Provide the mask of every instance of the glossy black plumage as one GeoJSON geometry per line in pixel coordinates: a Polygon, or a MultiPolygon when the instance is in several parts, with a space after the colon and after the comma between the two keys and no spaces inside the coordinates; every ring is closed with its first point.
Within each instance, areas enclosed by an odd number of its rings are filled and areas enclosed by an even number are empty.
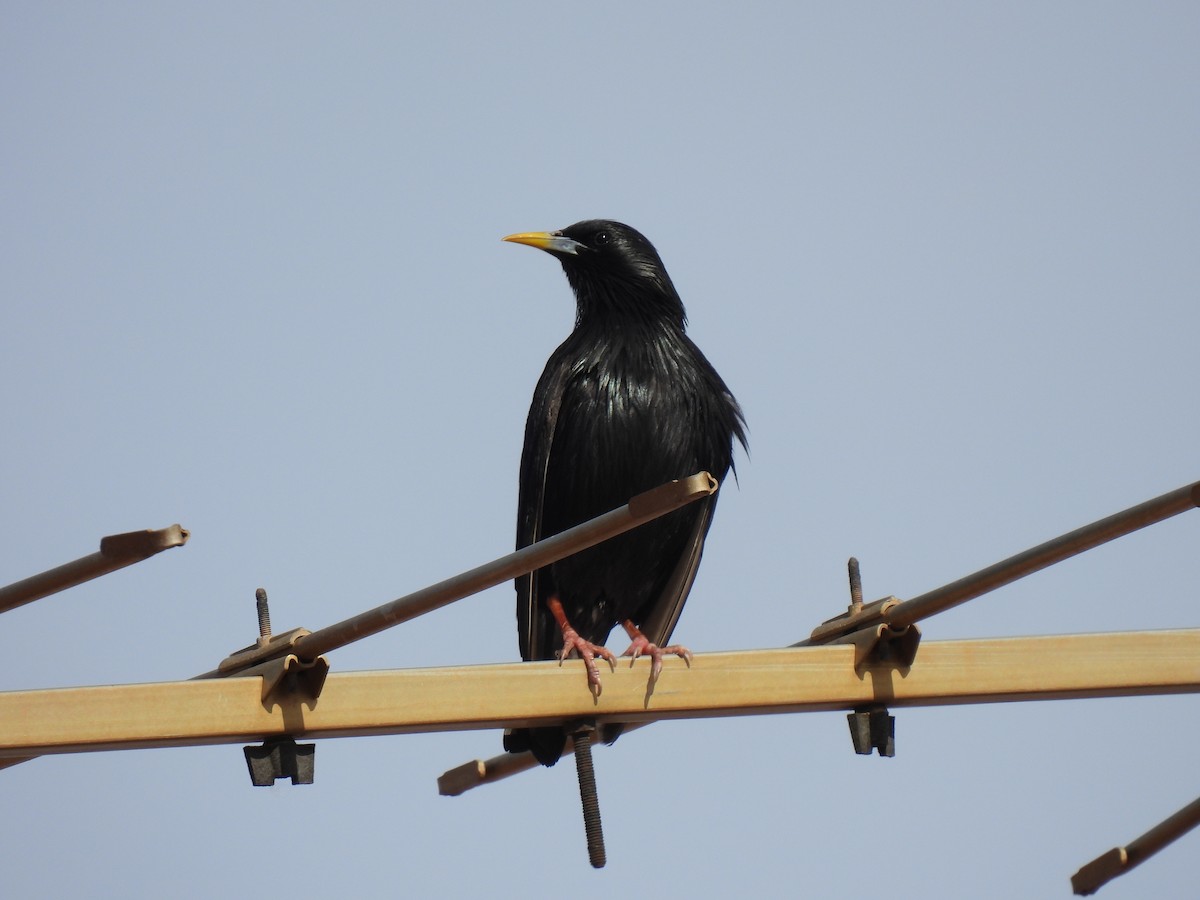
{"type": "MultiPolygon", "coordinates": [[[[576,328],[551,356],[535,390],[527,422],[520,477],[517,547],[522,547],[622,505],[635,494],[705,469],[722,481],[732,467],[732,443],[735,437],[745,446],[744,424],[739,406],[717,373],[685,333],[685,309],[654,247],[636,230],[610,220],[583,221],[553,234],[517,235],[509,239],[539,247],[558,257],[576,296],[576,328]]],[[[548,597],[557,596],[570,623],[586,641],[603,645],[613,627],[629,619],[656,645],[667,643],[691,587],[716,502],[715,495],[516,581],[520,650],[524,659],[552,659],[564,644],[560,627],[547,608],[548,597]]],[[[544,764],[551,764],[561,754],[563,739],[559,729],[536,729],[529,744],[544,764]]],[[[525,746],[527,734],[519,733],[507,741],[511,749],[525,746]]]]}

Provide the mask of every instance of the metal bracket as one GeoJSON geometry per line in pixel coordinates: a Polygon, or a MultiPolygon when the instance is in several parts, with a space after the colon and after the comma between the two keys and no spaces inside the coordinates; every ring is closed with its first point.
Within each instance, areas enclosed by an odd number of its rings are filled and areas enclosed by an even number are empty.
{"type": "Polygon", "coordinates": [[[282,656],[302,637],[310,633],[306,628],[296,628],[282,634],[270,636],[231,654],[219,664],[215,674],[222,676],[231,676],[239,674],[268,660],[282,656]]]}
{"type": "Polygon", "coordinates": [[[316,700],[322,689],[330,668],[328,661],[322,655],[312,659],[303,659],[296,654],[287,652],[301,638],[311,633],[307,629],[297,628],[280,635],[272,635],[267,594],[264,588],[257,588],[256,593],[256,605],[260,636],[254,644],[233,653],[220,663],[215,674],[222,676],[261,676],[263,680],[262,700],[265,706],[289,694],[298,694],[303,699],[311,701],[316,700]]]}
{"type": "MultiPolygon", "coordinates": [[[[851,644],[854,649],[853,667],[857,673],[870,666],[891,666],[907,670],[913,664],[921,638],[920,630],[914,625],[894,627],[882,619],[888,611],[902,602],[897,597],[889,596],[869,604],[863,604],[860,566],[857,559],[852,556],[848,562],[851,602],[846,612],[825,622],[814,631],[806,644],[851,644]]],[[[895,756],[895,719],[883,705],[878,705],[855,710],[847,716],[855,753],[869,756],[876,749],[881,757],[895,756]]]]}
{"type": "Polygon", "coordinates": [[[809,639],[792,646],[808,646],[826,644],[853,644],[855,648],[854,666],[857,671],[870,664],[890,664],[907,669],[913,664],[921,636],[916,625],[894,626],[883,619],[887,612],[903,602],[892,595],[868,604],[863,604],[860,566],[856,558],[851,557],[848,562],[851,602],[847,611],[823,623],[815,629],[809,639]]]}
{"type": "MultiPolygon", "coordinates": [[[[309,633],[306,629],[295,629],[279,636],[272,637],[267,594],[262,587],[255,591],[260,635],[256,643],[227,657],[217,669],[220,674],[239,677],[262,677],[261,700],[267,709],[294,696],[311,703],[319,697],[330,668],[328,661],[322,656],[303,661],[296,654],[284,652],[300,637],[309,633]]],[[[293,784],[312,784],[314,780],[315,744],[298,744],[290,735],[265,741],[261,746],[245,746],[243,750],[253,786],[269,786],[281,778],[290,778],[293,784]]]]}
{"type": "Polygon", "coordinates": [[[912,667],[921,638],[919,627],[912,625],[897,629],[884,625],[877,625],[834,638],[829,644],[852,644],[855,648],[854,667],[857,672],[869,665],[888,664],[905,669],[912,667]]]}
{"type": "Polygon", "coordinates": [[[324,656],[315,660],[305,661],[292,654],[282,657],[273,659],[236,673],[236,677],[262,676],[262,702],[268,708],[286,697],[297,696],[306,701],[314,701],[319,697],[330,669],[330,665],[324,656]]]}

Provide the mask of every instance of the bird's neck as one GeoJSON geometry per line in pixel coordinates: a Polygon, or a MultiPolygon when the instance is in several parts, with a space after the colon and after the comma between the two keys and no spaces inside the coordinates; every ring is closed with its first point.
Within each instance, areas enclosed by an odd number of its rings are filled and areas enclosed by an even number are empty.
{"type": "Polygon", "coordinates": [[[686,313],[678,294],[668,285],[666,289],[648,288],[641,285],[632,285],[609,279],[602,283],[581,282],[574,285],[576,298],[576,327],[588,330],[656,334],[666,331],[683,334],[686,324],[686,313]]]}

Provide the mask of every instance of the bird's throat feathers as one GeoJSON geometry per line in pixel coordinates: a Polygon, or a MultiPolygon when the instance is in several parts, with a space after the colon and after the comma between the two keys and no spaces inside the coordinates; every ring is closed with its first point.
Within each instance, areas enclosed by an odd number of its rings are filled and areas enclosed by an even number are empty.
{"type": "Polygon", "coordinates": [[[576,299],[576,327],[599,327],[607,329],[621,329],[640,326],[669,326],[681,332],[686,328],[686,313],[682,302],[665,270],[650,266],[630,274],[607,272],[601,278],[581,267],[563,265],[576,299]]]}

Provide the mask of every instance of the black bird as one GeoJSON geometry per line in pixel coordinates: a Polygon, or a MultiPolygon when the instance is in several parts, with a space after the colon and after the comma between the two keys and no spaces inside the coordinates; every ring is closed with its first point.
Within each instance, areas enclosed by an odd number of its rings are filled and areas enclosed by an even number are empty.
{"type": "MultiPolygon", "coordinates": [[[[559,259],[576,297],[576,327],[550,358],[536,387],[528,417],[521,464],[516,545],[521,548],[625,504],[633,495],[704,469],[720,481],[732,467],[732,439],[746,447],[745,423],[738,404],[716,371],[685,333],[685,308],[654,246],[634,228],[609,220],[588,220],[556,232],[514,234],[503,239],[543,249],[559,259]]],[[[595,656],[616,663],[603,645],[615,625],[622,625],[632,641],[625,655],[652,657],[650,691],[661,670],[663,653],[675,653],[690,661],[690,652],[682,646],[663,646],[670,638],[693,582],[716,502],[715,495],[516,580],[520,650],[524,660],[562,659],[574,652],[584,659],[589,687],[598,697],[601,687],[595,656]]],[[[506,734],[505,747],[514,751],[530,748],[544,765],[552,765],[562,753],[566,737],[561,728],[539,728],[506,734]]]]}

